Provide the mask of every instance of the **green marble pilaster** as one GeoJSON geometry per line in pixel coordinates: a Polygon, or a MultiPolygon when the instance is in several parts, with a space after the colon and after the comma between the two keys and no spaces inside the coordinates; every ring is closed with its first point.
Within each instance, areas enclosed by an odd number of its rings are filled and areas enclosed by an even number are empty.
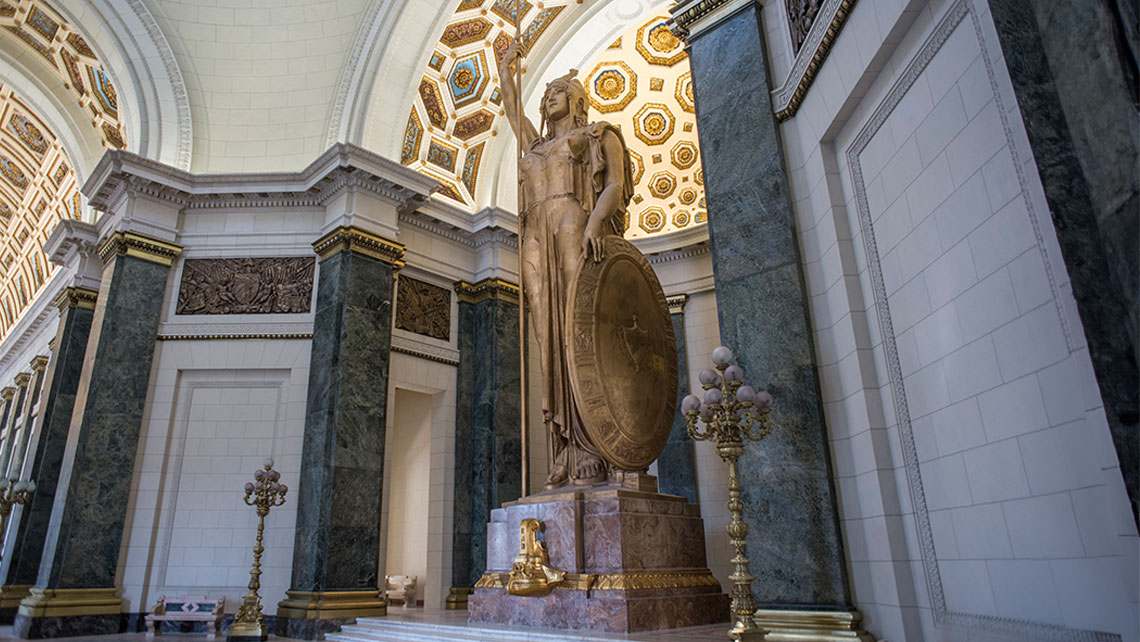
{"type": "Polygon", "coordinates": [[[9,421],[17,388],[10,386],[0,390],[0,397],[3,401],[3,407],[0,413],[0,434],[3,434],[3,446],[0,446],[0,474],[6,473],[7,467],[7,463],[10,459],[11,443],[14,438],[14,419],[9,421]]]}
{"type": "Polygon", "coordinates": [[[54,352],[44,380],[38,433],[29,449],[30,466],[29,476],[37,485],[30,500],[22,509],[15,532],[14,544],[0,566],[0,623],[12,623],[21,599],[28,596],[30,588],[36,581],[54,500],[58,486],[65,447],[94,313],[95,292],[79,288],[68,288],[57,301],[61,311],[54,352]]]}
{"type": "Polygon", "coordinates": [[[320,257],[301,472],[297,497],[297,516],[291,586],[277,610],[276,632],[279,636],[313,640],[357,617],[384,615],[387,609],[379,578],[379,528],[380,524],[394,276],[403,263],[403,246],[358,229],[341,227],[313,244],[320,257]]]}
{"type": "Polygon", "coordinates": [[[116,595],[115,577],[157,332],[170,266],[181,247],[132,233],[116,232],[101,245],[99,252],[104,261],[103,277],[87,344],[57,488],[43,546],[43,554],[31,595],[21,602],[14,622],[14,634],[25,639],[119,632],[121,601],[116,595]]]}
{"type": "Polygon", "coordinates": [[[30,438],[35,417],[34,410],[39,402],[43,381],[44,374],[49,358],[45,356],[36,356],[31,363],[32,372],[28,385],[24,407],[20,420],[19,435],[16,441],[12,455],[13,460],[9,470],[9,478],[16,477],[22,480],[28,478],[29,468],[27,463],[30,444],[30,438]]]}
{"type": "Polygon", "coordinates": [[[11,413],[8,418],[8,436],[4,444],[0,457],[3,461],[0,470],[0,477],[7,479],[13,468],[12,463],[18,458],[15,454],[17,444],[21,438],[23,412],[26,400],[27,390],[31,377],[31,373],[21,372],[16,375],[14,382],[16,392],[15,398],[11,403],[11,413]]]}
{"type": "MultiPolygon", "coordinates": [[[[694,445],[687,432],[687,423],[683,414],[679,410],[675,416],[668,440],[657,461],[658,489],[663,493],[684,497],[694,504],[698,503],[698,497],[694,445]]],[[[688,374],[688,358],[685,337],[684,314],[685,295],[668,298],[678,357],[678,384],[676,404],[679,409],[683,398],[690,393],[688,374]]]]}
{"type": "Polygon", "coordinates": [[[706,23],[688,37],[698,131],[704,173],[721,342],[733,350],[749,384],[770,391],[775,399],[772,434],[764,441],[749,444],[739,464],[746,522],[750,525],[747,552],[755,578],[753,590],[760,608],[847,610],[851,605],[843,551],[808,310],[809,299],[803,278],[785,167],[769,95],[770,86],[758,2],[687,2],[672,9],[678,21],[719,5],[722,11],[705,13],[706,23]]]}
{"type": "Polygon", "coordinates": [[[491,510],[522,495],[518,285],[491,278],[472,284],[462,281],[456,284],[459,314],[458,332],[460,353],[457,381],[457,403],[455,437],[454,519],[451,592],[447,600],[447,609],[465,609],[468,595],[485,570],[487,526],[491,510]]]}

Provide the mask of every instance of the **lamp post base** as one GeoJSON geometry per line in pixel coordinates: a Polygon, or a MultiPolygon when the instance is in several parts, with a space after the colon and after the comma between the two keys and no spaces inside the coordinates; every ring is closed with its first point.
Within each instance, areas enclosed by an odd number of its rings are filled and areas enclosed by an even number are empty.
{"type": "Polygon", "coordinates": [[[860,627],[862,616],[858,611],[819,611],[760,609],[755,612],[755,620],[757,624],[768,631],[765,642],[792,642],[811,639],[823,642],[874,642],[875,638],[860,627]]]}
{"type": "Polygon", "coordinates": [[[265,642],[269,636],[263,622],[245,623],[247,622],[235,622],[228,632],[227,639],[228,642],[265,642]]]}

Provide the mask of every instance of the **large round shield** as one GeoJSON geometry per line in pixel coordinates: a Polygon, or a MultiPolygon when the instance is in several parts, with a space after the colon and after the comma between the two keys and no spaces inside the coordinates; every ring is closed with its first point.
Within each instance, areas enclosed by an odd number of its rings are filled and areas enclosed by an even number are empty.
{"type": "Polygon", "coordinates": [[[604,260],[597,264],[591,257],[581,259],[568,292],[566,346],[570,380],[586,432],[607,462],[623,470],[644,470],[657,458],[667,441],[674,417],[678,380],[678,368],[674,332],[662,288],[648,261],[631,243],[616,235],[604,239],[604,260]]]}

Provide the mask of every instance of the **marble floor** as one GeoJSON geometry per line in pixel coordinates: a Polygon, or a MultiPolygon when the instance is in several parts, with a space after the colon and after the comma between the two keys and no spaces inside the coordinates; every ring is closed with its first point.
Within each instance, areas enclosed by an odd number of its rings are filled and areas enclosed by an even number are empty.
{"type": "MultiPolygon", "coordinates": [[[[592,640],[608,640],[629,642],[722,642],[727,639],[725,634],[729,627],[727,622],[719,625],[695,627],[665,631],[636,633],[627,635],[604,633],[567,631],[562,639],[571,642],[588,638],[592,640]]],[[[432,625],[460,626],[467,628],[466,611],[433,611],[420,608],[390,608],[387,618],[404,623],[422,623],[432,625]]],[[[69,642],[146,642],[145,633],[123,633],[123,634],[61,638],[69,642]]],[[[156,639],[172,642],[189,642],[193,640],[207,640],[204,634],[168,634],[156,639]]],[[[0,642],[14,642],[21,639],[14,637],[12,626],[0,626],[0,642]]],[[[549,636],[561,632],[554,629],[534,629],[535,633],[545,634],[542,639],[550,640],[549,636]]],[[[292,642],[290,638],[271,636],[269,641],[292,642]]],[[[498,638],[489,630],[485,639],[489,642],[497,642],[498,638]]],[[[217,642],[224,642],[224,637],[218,637],[217,642]]],[[[517,635],[521,627],[513,630],[517,635]]]]}

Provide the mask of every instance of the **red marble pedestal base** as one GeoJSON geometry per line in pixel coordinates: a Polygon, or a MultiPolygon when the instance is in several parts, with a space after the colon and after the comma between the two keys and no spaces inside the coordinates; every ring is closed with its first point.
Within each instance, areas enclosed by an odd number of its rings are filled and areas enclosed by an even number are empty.
{"type": "Polygon", "coordinates": [[[707,567],[703,526],[697,506],[677,497],[617,487],[597,487],[586,490],[559,490],[526,497],[493,511],[488,528],[488,569],[468,601],[469,622],[614,632],[632,632],[711,624],[729,621],[729,599],[707,567]],[[518,526],[524,518],[536,518],[544,524],[544,540],[551,567],[568,572],[566,580],[544,597],[509,596],[505,587],[513,559],[519,552],[518,526]]]}

